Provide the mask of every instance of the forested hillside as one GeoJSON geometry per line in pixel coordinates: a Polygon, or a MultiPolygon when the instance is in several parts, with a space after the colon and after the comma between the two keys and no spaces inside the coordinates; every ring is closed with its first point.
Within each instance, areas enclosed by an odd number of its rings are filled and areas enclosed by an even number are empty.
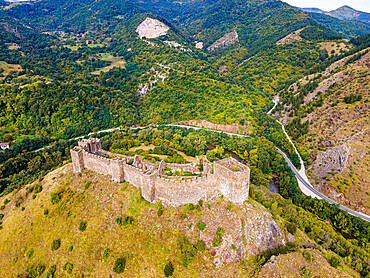
{"type": "Polygon", "coordinates": [[[357,21],[349,21],[343,20],[333,17],[329,15],[317,13],[308,13],[308,15],[319,22],[323,24],[327,27],[341,34],[346,38],[351,38],[364,35],[369,33],[370,31],[370,24],[368,23],[357,21]]]}
{"type": "Polygon", "coordinates": [[[369,36],[365,36],[351,41],[358,45],[357,52],[336,62],[323,71],[303,78],[283,93],[285,105],[278,106],[277,110],[283,120],[288,122],[286,127],[294,140],[299,144],[301,153],[306,161],[312,181],[318,188],[327,194],[337,198],[342,202],[364,212],[369,213],[368,207],[369,201],[366,193],[369,187],[368,172],[368,142],[367,138],[369,126],[368,116],[368,76],[369,48],[362,48],[369,45],[369,36]]]}

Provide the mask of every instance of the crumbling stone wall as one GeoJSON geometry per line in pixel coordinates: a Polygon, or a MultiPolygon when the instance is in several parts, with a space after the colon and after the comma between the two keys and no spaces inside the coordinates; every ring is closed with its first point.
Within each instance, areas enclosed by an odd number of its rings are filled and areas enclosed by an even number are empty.
{"type": "Polygon", "coordinates": [[[193,172],[196,174],[201,173],[196,164],[185,165],[177,164],[168,164],[163,161],[159,163],[155,164],[142,161],[141,156],[135,156],[134,161],[132,165],[127,164],[128,158],[119,158],[109,159],[100,155],[105,153],[100,150],[100,143],[99,139],[90,139],[83,142],[77,147],[71,150],[71,154],[74,172],[80,172],[85,168],[106,175],[110,175],[113,180],[120,182],[124,180],[141,189],[142,197],[151,203],[160,200],[171,205],[176,206],[189,203],[196,203],[203,198],[207,199],[220,194],[233,203],[242,203],[248,199],[250,171],[248,167],[231,158],[224,159],[213,163],[213,171],[211,164],[203,161],[203,171],[201,177],[176,177],[180,180],[166,178],[162,174],[166,167],[173,169],[193,172]]]}

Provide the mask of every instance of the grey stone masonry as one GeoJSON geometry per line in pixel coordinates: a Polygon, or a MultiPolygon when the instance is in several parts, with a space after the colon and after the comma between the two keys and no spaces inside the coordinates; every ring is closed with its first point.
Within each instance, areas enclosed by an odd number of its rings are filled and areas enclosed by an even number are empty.
{"type": "Polygon", "coordinates": [[[99,139],[91,138],[80,141],[77,147],[71,149],[71,153],[73,168],[73,172],[80,172],[85,168],[96,172],[102,174],[111,176],[112,180],[119,182],[126,181],[141,189],[142,197],[151,203],[160,200],[173,206],[176,206],[189,203],[196,203],[203,198],[207,199],[222,194],[224,198],[233,203],[242,203],[248,199],[250,178],[250,169],[233,158],[229,158],[217,161],[212,164],[208,162],[204,159],[198,160],[198,164],[173,164],[162,161],[154,164],[149,162],[143,161],[141,157],[136,155],[133,159],[132,165],[127,164],[131,157],[118,156],[112,159],[105,157],[105,151],[101,149],[101,143],[99,139]],[[180,172],[185,171],[194,173],[194,176],[176,176],[166,175],[166,170],[180,172]],[[199,163],[203,164],[203,172],[199,170],[199,163]]]}

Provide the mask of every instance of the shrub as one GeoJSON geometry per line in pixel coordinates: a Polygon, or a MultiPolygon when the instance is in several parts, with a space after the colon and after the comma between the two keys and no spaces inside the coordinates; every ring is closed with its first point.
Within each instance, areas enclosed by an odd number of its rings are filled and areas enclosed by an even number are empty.
{"type": "Polygon", "coordinates": [[[52,194],[51,192],[50,199],[50,200],[52,204],[56,204],[60,202],[61,200],[60,193],[58,192],[53,192],[52,194]]]}
{"type": "Polygon", "coordinates": [[[157,214],[159,217],[163,215],[164,208],[162,204],[160,202],[158,209],[157,214]]]}
{"type": "Polygon", "coordinates": [[[293,236],[296,232],[297,228],[295,224],[293,223],[288,223],[286,227],[289,233],[293,234],[293,236]]]}
{"type": "Polygon", "coordinates": [[[312,255],[309,251],[305,250],[303,253],[303,257],[305,257],[307,261],[307,262],[312,263],[314,261],[314,257],[312,255]]]}
{"type": "Polygon", "coordinates": [[[23,207],[22,206],[21,211],[24,211],[25,209],[25,207],[23,207]]]}
{"type": "Polygon", "coordinates": [[[60,248],[61,244],[61,240],[59,239],[55,239],[57,240],[53,240],[53,242],[51,244],[51,250],[54,251],[60,248]]]}
{"type": "Polygon", "coordinates": [[[128,165],[132,165],[134,161],[135,160],[131,158],[127,163],[128,165]]]}
{"type": "Polygon", "coordinates": [[[53,265],[49,268],[48,272],[52,274],[53,276],[55,274],[56,270],[56,265],[53,265]]]}
{"type": "Polygon", "coordinates": [[[232,207],[231,203],[230,205],[229,203],[226,208],[226,209],[230,211],[232,207]]]}
{"type": "Polygon", "coordinates": [[[29,259],[34,253],[34,249],[32,248],[28,249],[24,252],[26,253],[24,254],[27,259],[29,259]]]}
{"type": "Polygon", "coordinates": [[[190,210],[190,211],[195,209],[195,206],[191,203],[187,205],[189,210],[190,210]]]}
{"type": "Polygon", "coordinates": [[[41,192],[43,188],[42,188],[41,184],[36,184],[33,190],[34,193],[36,194],[41,192]]]}
{"type": "Polygon", "coordinates": [[[118,258],[115,262],[113,267],[113,271],[118,274],[123,273],[125,269],[126,259],[122,257],[120,258],[118,258]]]}
{"type": "Polygon", "coordinates": [[[167,277],[169,277],[173,275],[174,269],[172,262],[170,262],[166,264],[164,268],[164,275],[167,277]]]}
{"type": "Polygon", "coordinates": [[[231,170],[234,172],[238,172],[239,171],[239,167],[237,166],[233,167],[231,170]]]}
{"type": "Polygon", "coordinates": [[[334,256],[330,258],[328,262],[329,262],[329,263],[332,267],[337,268],[339,266],[340,262],[338,258],[334,256]]]}
{"type": "Polygon", "coordinates": [[[104,262],[108,259],[110,253],[110,249],[105,249],[102,254],[102,258],[104,262]]]}
{"type": "Polygon", "coordinates": [[[32,196],[32,199],[35,199],[36,197],[36,195],[34,193],[32,196]]]}
{"type": "Polygon", "coordinates": [[[216,233],[216,237],[213,242],[213,246],[217,247],[221,245],[222,241],[222,238],[224,234],[224,231],[222,227],[218,227],[218,229],[216,233]]]}
{"type": "Polygon", "coordinates": [[[68,251],[71,252],[73,251],[73,245],[71,245],[68,247],[68,251]]]}
{"type": "Polygon", "coordinates": [[[202,252],[204,251],[206,246],[204,241],[200,240],[198,240],[195,246],[196,247],[198,251],[202,252]]]}
{"type": "Polygon", "coordinates": [[[64,264],[62,268],[64,270],[69,274],[72,274],[73,266],[73,264],[68,262],[64,264]]]}
{"type": "Polygon", "coordinates": [[[201,208],[203,205],[203,200],[201,198],[198,202],[198,204],[201,208]]]}
{"type": "Polygon", "coordinates": [[[0,208],[0,210],[4,210],[5,209],[5,205],[1,205],[0,208]]]}
{"type": "Polygon", "coordinates": [[[189,240],[185,235],[179,243],[181,252],[178,259],[179,259],[180,263],[185,267],[187,267],[193,258],[197,256],[197,251],[196,247],[191,244],[190,244],[189,240]]]}
{"type": "Polygon", "coordinates": [[[312,275],[308,269],[309,268],[305,267],[304,268],[300,270],[300,273],[301,277],[307,278],[312,277],[312,275]]]}
{"type": "Polygon", "coordinates": [[[44,265],[39,265],[35,266],[31,266],[27,268],[26,273],[26,277],[30,278],[37,277],[41,277],[41,276],[44,272],[46,268],[44,265]]]}
{"type": "Polygon", "coordinates": [[[200,231],[202,231],[206,228],[206,224],[203,222],[199,222],[198,221],[197,226],[200,231]]]}
{"type": "Polygon", "coordinates": [[[122,217],[116,218],[115,221],[119,226],[124,226],[129,224],[133,224],[133,220],[134,221],[132,217],[128,216],[127,216],[123,218],[122,217]]]}
{"type": "Polygon", "coordinates": [[[0,214],[0,219],[1,221],[4,217],[4,214],[0,214]]]}
{"type": "Polygon", "coordinates": [[[48,209],[44,209],[44,214],[46,217],[49,213],[49,210],[48,209]]]}
{"type": "Polygon", "coordinates": [[[86,183],[85,181],[84,188],[86,190],[90,187],[91,183],[91,181],[87,181],[86,183]]]}
{"type": "Polygon", "coordinates": [[[9,199],[5,199],[3,203],[5,205],[9,203],[11,201],[9,199]]]}
{"type": "Polygon", "coordinates": [[[87,222],[85,221],[81,221],[79,225],[79,228],[78,229],[82,232],[86,230],[87,226],[87,222]]]}

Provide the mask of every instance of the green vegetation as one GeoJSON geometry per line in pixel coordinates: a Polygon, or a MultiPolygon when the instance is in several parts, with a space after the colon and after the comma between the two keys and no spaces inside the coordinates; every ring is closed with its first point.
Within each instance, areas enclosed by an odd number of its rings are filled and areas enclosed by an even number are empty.
{"type": "Polygon", "coordinates": [[[216,236],[213,242],[213,246],[217,247],[221,245],[223,239],[222,238],[224,234],[224,231],[222,227],[218,227],[216,234],[216,236]]]}
{"type": "Polygon", "coordinates": [[[53,240],[53,242],[51,244],[51,250],[54,251],[58,250],[59,249],[61,245],[61,240],[59,239],[55,239],[57,240],[53,240]]]}
{"type": "MultiPolygon", "coordinates": [[[[199,155],[206,155],[211,162],[233,155],[251,168],[252,197],[270,209],[279,224],[298,238],[304,233],[321,248],[327,249],[330,264],[335,267],[349,266],[365,277],[369,272],[369,264],[370,224],[355,217],[324,201],[305,197],[299,189],[294,175],[275,147],[282,149],[296,166],[300,166],[298,157],[282,132],[280,125],[267,116],[266,112],[272,106],[271,97],[279,92],[283,104],[277,107],[276,111],[288,110],[289,122],[285,128],[296,142],[309,135],[312,122],[305,119],[308,114],[324,105],[326,96],[321,92],[315,100],[305,105],[305,97],[318,88],[322,75],[299,87],[295,93],[288,89],[291,84],[308,74],[318,73],[340,59],[356,54],[347,61],[347,65],[362,57],[357,51],[370,46],[370,35],[353,38],[339,54],[328,53],[317,43],[357,36],[370,28],[366,23],[344,22],[322,15],[311,15],[314,19],[283,2],[259,0],[183,1],[181,5],[170,1],[132,1],[110,0],[93,2],[81,1],[44,0],[10,7],[0,11],[0,67],[0,139],[11,144],[11,149],[0,153],[0,196],[17,191],[27,184],[33,183],[26,195],[13,200],[13,206],[6,207],[9,200],[1,204],[0,227],[8,232],[8,211],[15,209],[32,214],[31,203],[50,202],[41,206],[42,222],[58,226],[61,219],[67,219],[68,225],[80,231],[81,242],[66,240],[66,235],[51,234],[46,244],[52,240],[51,251],[57,251],[64,242],[69,255],[60,266],[67,274],[80,275],[76,255],[83,256],[83,250],[93,238],[94,218],[74,209],[96,190],[92,180],[83,180],[78,190],[73,190],[68,186],[85,173],[75,175],[49,191],[45,187],[45,174],[70,162],[70,149],[77,143],[68,139],[111,127],[143,126],[187,120],[206,120],[218,124],[235,124],[249,126],[250,138],[232,137],[222,134],[169,127],[148,128],[139,130],[126,129],[108,134],[98,134],[104,150],[132,156],[138,154],[155,164],[162,155],[167,163],[187,163],[199,155]],[[168,34],[156,39],[139,40],[135,28],[148,16],[158,19],[170,27],[168,34]],[[234,31],[238,33],[239,42],[211,53],[206,49],[226,34],[234,31]],[[275,42],[299,29],[302,40],[279,45],[275,42]],[[272,181],[277,185],[282,197],[267,193],[264,188],[272,181]],[[204,50],[194,49],[195,40],[204,42],[204,50]],[[181,47],[169,47],[164,40],[179,42],[181,47]],[[51,144],[50,148],[34,151],[51,144]]],[[[171,242],[161,250],[152,245],[154,251],[161,255],[161,264],[150,270],[151,261],[146,261],[141,270],[172,277],[174,270],[189,268],[201,252],[206,256],[206,243],[198,238],[187,237],[177,229],[165,232],[162,227],[173,224],[168,220],[176,213],[162,206],[145,203],[138,192],[132,193],[126,185],[118,194],[124,195],[119,204],[122,214],[113,214],[116,222],[104,223],[122,236],[127,233],[132,241],[139,240],[138,248],[152,244],[147,238],[171,242]],[[148,235],[143,232],[143,218],[148,217],[139,213],[146,208],[156,217],[148,235]],[[124,208],[125,199],[132,202],[124,208]]],[[[106,241],[96,253],[116,273],[123,273],[126,265],[139,260],[131,247],[122,250],[106,241]]],[[[22,262],[26,277],[53,277],[57,267],[31,260],[39,255],[34,242],[27,242],[21,255],[12,253],[14,264],[25,257],[32,265],[22,262]]],[[[214,208],[201,202],[183,207],[178,219],[185,221],[190,214],[196,216],[194,222],[182,226],[206,232],[212,228],[200,213],[214,208]]],[[[289,245],[256,257],[253,263],[258,268],[272,255],[297,250],[297,246],[289,245]]],[[[337,99],[331,106],[360,103],[363,96],[352,93],[337,99]]],[[[221,246],[227,226],[217,228],[212,246],[221,246]]],[[[189,172],[168,170],[164,172],[172,179],[196,174],[189,172]]],[[[36,220],[23,220],[13,226],[26,225],[31,232],[37,225],[36,220]]],[[[304,278],[312,275],[306,267],[299,271],[304,278]]],[[[239,207],[224,203],[228,214],[239,207]]],[[[308,263],[313,261],[312,253],[303,252],[308,263]]],[[[141,252],[155,259],[160,255],[141,252]]],[[[225,201],[221,198],[215,207],[225,201]]],[[[305,149],[303,157],[310,155],[305,149]]],[[[352,184],[353,167],[350,172],[352,184]]]]}
{"type": "Polygon", "coordinates": [[[321,23],[325,25],[325,26],[349,39],[367,34],[370,32],[370,25],[366,23],[358,21],[348,21],[339,19],[325,14],[315,13],[308,13],[309,16],[321,23]]]}
{"type": "Polygon", "coordinates": [[[360,95],[350,94],[349,96],[345,96],[343,99],[346,104],[351,104],[355,102],[363,100],[362,99],[362,95],[360,95]]]}
{"type": "Polygon", "coordinates": [[[167,277],[169,277],[173,275],[174,269],[172,262],[170,262],[166,264],[164,268],[164,275],[167,277]]]}
{"type": "Polygon", "coordinates": [[[68,273],[68,274],[72,274],[73,268],[73,264],[69,262],[68,262],[64,264],[62,268],[62,269],[68,273]]]}
{"type": "Polygon", "coordinates": [[[81,231],[82,232],[86,230],[87,226],[87,222],[85,221],[81,221],[78,228],[80,232],[81,231]]]}
{"type": "Polygon", "coordinates": [[[203,222],[199,222],[198,221],[197,226],[200,231],[202,231],[206,228],[206,224],[203,222]]]}
{"type": "Polygon", "coordinates": [[[133,224],[134,221],[132,217],[128,216],[127,216],[123,218],[122,217],[116,218],[115,221],[119,226],[123,226],[131,224],[133,224]]]}
{"type": "Polygon", "coordinates": [[[118,274],[120,274],[124,272],[126,263],[126,259],[123,257],[119,258],[117,258],[115,262],[113,267],[113,271],[118,274]]]}
{"type": "Polygon", "coordinates": [[[314,257],[313,256],[310,251],[305,250],[302,255],[304,256],[302,257],[305,257],[308,262],[311,263],[315,261],[314,257]]]}
{"type": "Polygon", "coordinates": [[[104,262],[106,262],[109,256],[111,251],[109,250],[111,249],[104,249],[103,253],[102,254],[102,258],[104,262]]]}

